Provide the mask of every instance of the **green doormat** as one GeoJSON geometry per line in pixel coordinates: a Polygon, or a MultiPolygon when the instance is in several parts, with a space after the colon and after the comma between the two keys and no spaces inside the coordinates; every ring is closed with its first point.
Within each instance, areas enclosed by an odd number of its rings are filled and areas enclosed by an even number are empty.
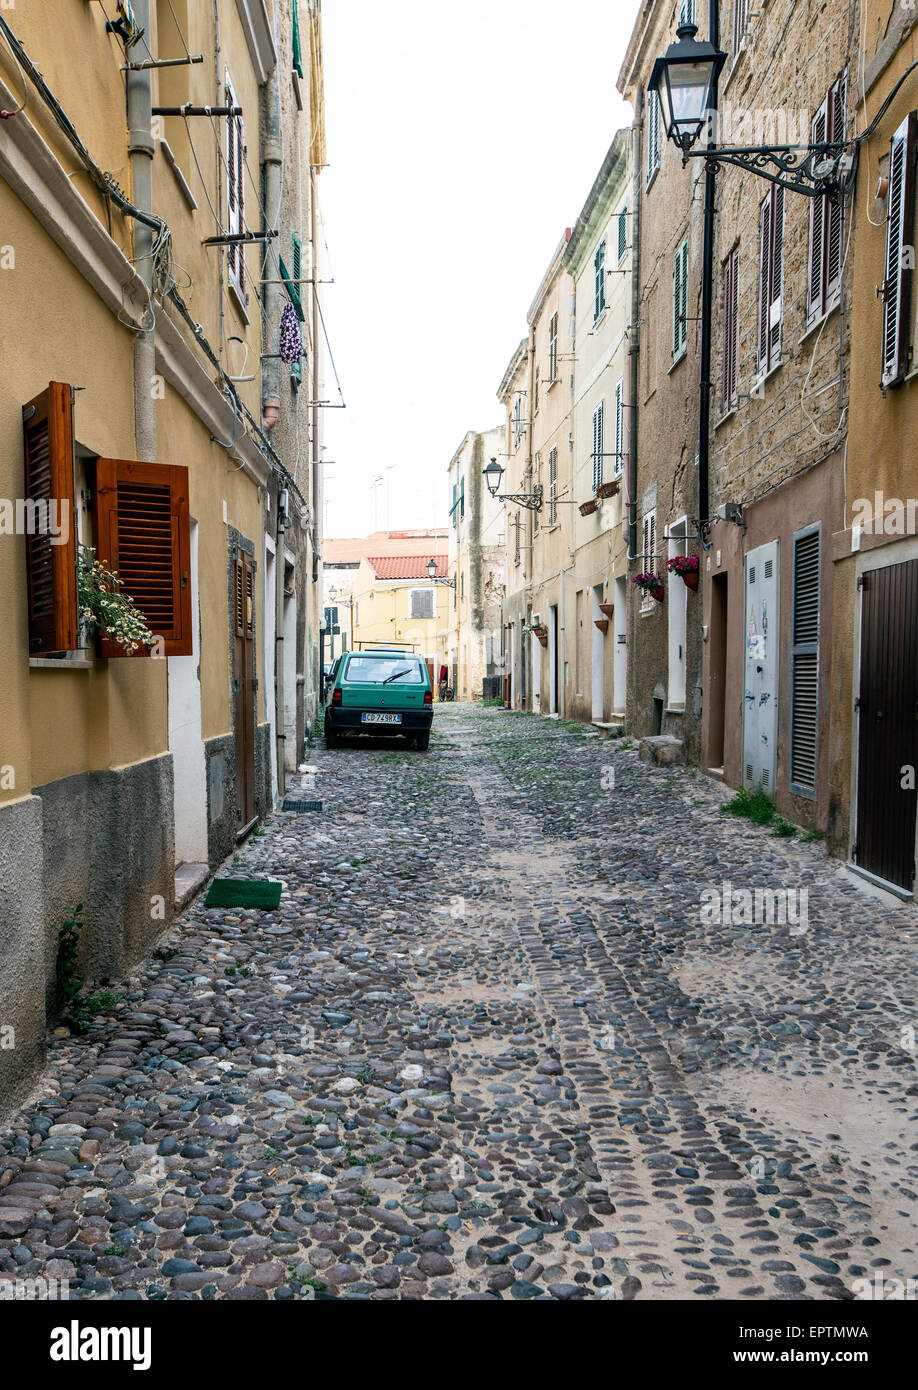
{"type": "Polygon", "coordinates": [[[278,907],[280,901],[282,886],[280,882],[266,879],[216,878],[212,881],[205,903],[205,907],[240,907],[274,909],[278,907]]]}

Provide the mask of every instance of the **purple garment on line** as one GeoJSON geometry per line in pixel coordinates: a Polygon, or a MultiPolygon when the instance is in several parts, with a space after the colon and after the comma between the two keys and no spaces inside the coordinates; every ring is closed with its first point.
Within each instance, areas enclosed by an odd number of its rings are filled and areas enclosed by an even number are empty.
{"type": "Polygon", "coordinates": [[[284,307],[280,329],[280,356],[285,363],[292,365],[300,360],[304,355],[304,347],[295,308],[289,301],[284,307]]]}

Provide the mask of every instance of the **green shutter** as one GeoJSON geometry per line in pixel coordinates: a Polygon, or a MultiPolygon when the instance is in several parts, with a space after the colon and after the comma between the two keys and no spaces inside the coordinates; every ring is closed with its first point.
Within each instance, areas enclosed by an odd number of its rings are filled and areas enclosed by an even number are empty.
{"type": "Polygon", "coordinates": [[[298,0],[293,0],[292,10],[293,20],[293,36],[292,40],[293,54],[293,66],[299,77],[304,78],[298,8],[298,0]]]}

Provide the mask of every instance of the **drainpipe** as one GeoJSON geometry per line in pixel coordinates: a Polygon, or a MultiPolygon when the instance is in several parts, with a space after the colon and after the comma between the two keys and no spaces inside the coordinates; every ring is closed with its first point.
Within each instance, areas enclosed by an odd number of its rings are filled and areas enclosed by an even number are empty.
{"type": "MultiPolygon", "coordinates": [[[[324,525],[324,484],[321,451],[319,402],[321,386],[319,340],[320,325],[319,312],[319,281],[320,275],[317,201],[317,185],[318,170],[310,166],[310,206],[311,274],[315,282],[312,286],[312,338],[313,342],[311,384],[313,406],[311,432],[312,489],[313,507],[312,527],[313,547],[313,602],[309,605],[317,627],[321,600],[323,531],[324,525]]],[[[321,680],[321,670],[318,666],[318,655],[314,653],[313,690],[319,692],[321,680]]]]}
{"type": "Polygon", "coordinates": [[[629,455],[628,465],[629,479],[628,560],[635,560],[637,552],[638,423],[639,401],[639,371],[641,335],[640,328],[641,307],[640,290],[640,227],[642,212],[642,116],[636,115],[632,128],[632,226],[631,230],[632,266],[631,332],[629,346],[629,402],[630,406],[629,455]]]}
{"type": "MultiPolygon", "coordinates": [[[[699,531],[709,519],[709,461],[710,439],[713,290],[713,265],[716,207],[716,165],[712,163],[705,173],[704,217],[702,271],[701,337],[700,370],[701,374],[698,467],[699,531]]],[[[719,0],[709,0],[709,40],[716,49],[719,43],[719,0]]],[[[718,90],[716,80],[712,87],[710,102],[714,112],[718,109],[718,90]]],[[[714,143],[713,134],[710,143],[714,143]]]]}
{"type": "MultiPolygon", "coordinates": [[[[280,223],[283,151],[278,63],[264,83],[262,149],[265,189],[264,231],[279,230],[280,223]]],[[[284,604],[284,545],[285,523],[278,504],[276,512],[275,541],[275,586],[273,595],[275,612],[274,691],[265,693],[267,699],[273,692],[278,796],[282,797],[286,789],[284,654],[283,608],[284,604]]],[[[277,330],[278,306],[281,296],[281,287],[271,282],[276,278],[270,268],[270,243],[266,243],[263,259],[263,320],[266,337],[262,352],[262,418],[265,429],[273,428],[280,405],[279,387],[280,373],[279,359],[275,354],[277,330]],[[267,424],[273,414],[274,422],[267,424]]],[[[280,53],[278,8],[275,6],[274,23],[275,46],[280,53]]]]}
{"type": "MultiPolygon", "coordinates": [[[[153,161],[155,146],[152,134],[152,72],[148,69],[133,72],[129,67],[127,75],[127,96],[130,156],[131,160],[134,204],[140,211],[151,214],[153,210],[153,161]]],[[[139,462],[155,462],[157,449],[156,419],[153,381],[156,371],[156,348],[155,329],[136,333],[134,341],[134,401],[135,451],[139,462]]],[[[153,278],[152,252],[154,232],[152,228],[139,221],[135,221],[134,251],[137,271],[148,291],[152,292],[153,278]]],[[[136,0],[134,12],[137,25],[149,35],[151,31],[150,0],[136,0]]]]}

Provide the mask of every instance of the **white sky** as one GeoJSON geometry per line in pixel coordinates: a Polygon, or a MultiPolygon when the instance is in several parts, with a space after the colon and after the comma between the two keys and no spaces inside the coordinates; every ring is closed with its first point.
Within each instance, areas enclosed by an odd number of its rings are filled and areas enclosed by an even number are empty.
{"type": "MultiPolygon", "coordinates": [[[[496,392],[508,361],[526,330],[525,314],[566,226],[574,224],[616,130],[632,120],[615,87],[639,0],[537,0],[324,0],[323,13],[328,160],[318,184],[334,283],[323,288],[323,307],[347,409],[325,411],[327,536],[356,536],[379,528],[447,524],[447,465],[468,429],[487,430],[502,421],[496,392]],[[373,478],[387,479],[374,493],[373,478]]],[[[331,369],[324,397],[335,398],[331,369]]]]}

